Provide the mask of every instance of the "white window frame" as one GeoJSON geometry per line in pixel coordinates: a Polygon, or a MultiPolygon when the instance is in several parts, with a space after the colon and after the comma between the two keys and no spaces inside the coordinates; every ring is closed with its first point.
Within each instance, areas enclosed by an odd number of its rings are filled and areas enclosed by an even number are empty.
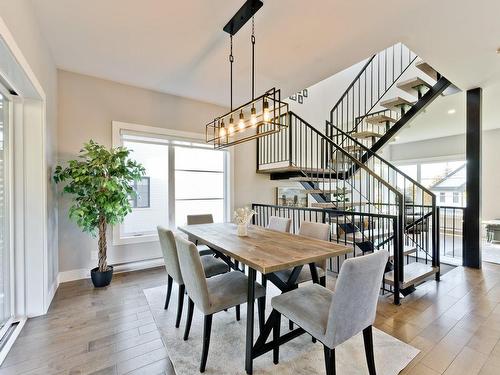
{"type": "MultiPolygon", "coordinates": [[[[124,122],[116,121],[112,121],[112,147],[122,146],[122,133],[134,134],[135,133],[139,136],[155,138],[166,138],[171,141],[183,141],[197,143],[205,143],[205,134],[201,133],[189,132],[124,122]]],[[[225,175],[224,192],[225,203],[224,214],[224,222],[229,220],[233,205],[233,175],[233,152],[230,148],[224,161],[224,171],[225,175]]],[[[159,240],[157,234],[147,234],[139,236],[122,237],[120,233],[120,226],[113,226],[113,245],[117,246],[136,243],[155,242],[159,240]]],[[[168,218],[169,226],[174,230],[175,216],[175,196],[173,196],[175,189],[175,168],[169,168],[168,190],[169,198],[169,206],[168,218]]],[[[171,166],[175,162],[174,153],[175,144],[173,147],[169,147],[169,162],[171,166]]]]}

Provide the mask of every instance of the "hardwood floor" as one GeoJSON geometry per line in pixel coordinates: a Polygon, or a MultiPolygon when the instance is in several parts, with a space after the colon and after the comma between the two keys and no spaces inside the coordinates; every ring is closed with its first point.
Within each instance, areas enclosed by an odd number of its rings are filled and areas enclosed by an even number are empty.
{"type": "Polygon", "coordinates": [[[165,283],[166,275],[162,268],[157,269],[114,275],[111,286],[105,289],[97,290],[92,287],[90,280],[85,280],[61,284],[52,303],[49,312],[45,316],[29,319],[11,351],[0,369],[0,374],[100,374],[164,374],[173,375],[174,373],[142,289],[158,286],[165,283]]]}
{"type": "MultiPolygon", "coordinates": [[[[143,289],[166,284],[166,274],[161,268],[116,275],[110,287],[100,290],[93,289],[89,280],[66,283],[60,286],[47,315],[29,320],[0,370],[0,375],[11,374],[174,374],[166,352],[142,291],[143,289]]],[[[430,281],[418,287],[417,291],[403,300],[402,306],[394,306],[390,297],[380,296],[376,327],[420,349],[420,353],[402,373],[408,375],[462,374],[467,375],[476,374],[487,375],[500,373],[500,265],[485,263],[482,270],[475,270],[458,267],[445,274],[440,283],[430,281]]]]}

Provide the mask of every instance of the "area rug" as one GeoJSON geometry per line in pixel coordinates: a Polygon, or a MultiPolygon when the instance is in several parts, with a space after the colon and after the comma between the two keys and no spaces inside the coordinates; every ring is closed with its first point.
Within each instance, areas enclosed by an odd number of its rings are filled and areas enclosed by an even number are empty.
{"type": "MultiPolygon", "coordinates": [[[[183,342],[183,334],[185,325],[186,313],[184,310],[180,329],[175,329],[175,321],[177,305],[177,286],[173,287],[169,309],[165,311],[163,307],[166,295],[166,287],[158,287],[144,290],[148,302],[177,375],[188,375],[199,374],[199,368],[202,346],[203,315],[195,308],[189,340],[183,342]]],[[[211,339],[206,370],[207,375],[244,374],[246,318],[246,304],[241,307],[241,320],[236,322],[234,309],[215,314],[213,318],[211,339]]],[[[272,351],[254,360],[254,374],[261,375],[293,374],[298,375],[325,374],[323,348],[320,342],[313,344],[309,335],[303,335],[280,347],[280,364],[274,365],[272,361],[272,351]]],[[[418,354],[419,350],[379,330],[373,329],[377,375],[396,375],[418,354]]],[[[336,362],[337,374],[344,375],[368,374],[362,336],[358,335],[336,348],[336,362]]],[[[266,315],[271,311],[270,297],[280,292],[268,284],[268,293],[266,315]]],[[[288,332],[288,321],[283,318],[281,332],[288,332]]],[[[257,315],[255,313],[255,333],[258,334],[257,315]]],[[[183,309],[187,310],[187,298],[183,309]]]]}

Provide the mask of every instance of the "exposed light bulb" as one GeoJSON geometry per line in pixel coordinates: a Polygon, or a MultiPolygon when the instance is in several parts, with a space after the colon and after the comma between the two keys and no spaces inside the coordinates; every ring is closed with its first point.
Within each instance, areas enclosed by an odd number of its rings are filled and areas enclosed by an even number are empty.
{"type": "Polygon", "coordinates": [[[241,131],[242,130],[245,128],[244,116],[242,111],[240,111],[238,127],[241,131]]]}
{"type": "Polygon", "coordinates": [[[267,101],[264,101],[263,106],[263,118],[266,122],[270,120],[269,105],[267,101]]]}
{"type": "Polygon", "coordinates": [[[235,129],[234,128],[234,121],[232,115],[231,116],[229,120],[229,123],[228,132],[230,135],[233,134],[235,129]]]}
{"type": "Polygon", "coordinates": [[[255,127],[257,123],[257,121],[256,110],[254,106],[252,106],[251,111],[250,121],[253,128],[254,127],[255,127]]]}
{"type": "Polygon", "coordinates": [[[226,132],[225,125],[223,120],[221,120],[220,124],[219,133],[219,137],[223,137],[226,136],[226,132]]]}

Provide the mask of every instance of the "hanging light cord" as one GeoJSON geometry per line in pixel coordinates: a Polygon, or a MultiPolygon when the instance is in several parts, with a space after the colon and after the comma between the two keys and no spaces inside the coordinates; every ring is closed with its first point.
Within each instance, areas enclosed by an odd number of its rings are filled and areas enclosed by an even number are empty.
{"type": "Polygon", "coordinates": [[[251,94],[252,100],[255,98],[255,32],[254,17],[252,17],[252,33],[251,37],[252,49],[252,96],[251,94]]]}
{"type": "Polygon", "coordinates": [[[229,57],[230,67],[230,106],[231,112],[233,109],[233,64],[234,60],[233,51],[233,35],[230,35],[230,53],[229,57]]]}

